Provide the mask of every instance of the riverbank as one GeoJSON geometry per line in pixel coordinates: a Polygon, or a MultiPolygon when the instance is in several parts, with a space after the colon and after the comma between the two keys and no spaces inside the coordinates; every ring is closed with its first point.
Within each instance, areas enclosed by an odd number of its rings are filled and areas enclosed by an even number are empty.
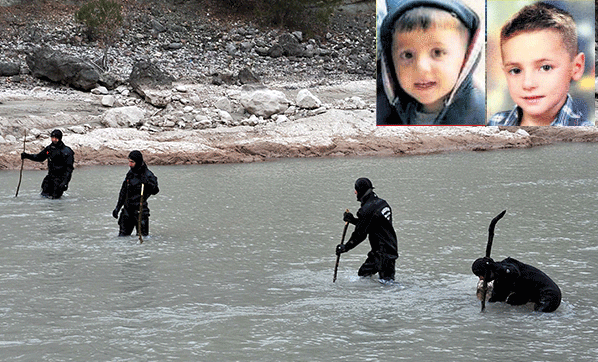
{"type": "MultiPolygon", "coordinates": [[[[97,59],[102,49],[84,41],[80,27],[72,21],[73,8],[50,2],[47,8],[10,7],[2,8],[6,28],[14,29],[0,40],[1,61],[19,65],[20,75],[0,78],[0,170],[17,169],[22,165],[19,155],[23,148],[23,134],[27,131],[26,150],[30,153],[38,152],[50,143],[49,134],[56,127],[64,132],[64,142],[76,152],[76,166],[120,164],[132,149],[142,150],[150,164],[187,164],[251,162],[290,157],[400,156],[442,152],[530,147],[559,142],[598,142],[598,131],[595,127],[575,128],[421,127],[375,127],[376,86],[375,82],[374,1],[349,1],[333,15],[328,31],[323,35],[308,39],[302,32],[288,33],[279,29],[262,29],[241,21],[220,18],[200,7],[172,3],[165,8],[157,7],[127,8],[127,30],[120,35],[120,42],[110,50],[110,77],[115,79],[114,87],[83,92],[66,86],[33,77],[26,64],[26,55],[41,43],[54,50],[88,59],[97,59]],[[127,81],[134,63],[139,60],[149,60],[176,80],[157,100],[141,96],[127,81]],[[269,92],[270,97],[284,105],[273,114],[261,115],[246,104],[245,99],[256,90],[269,92]],[[276,56],[262,54],[260,49],[266,45],[275,45],[290,37],[304,50],[301,54],[276,56]],[[245,68],[258,79],[245,84],[240,75],[245,68]],[[309,92],[309,101],[302,101],[298,95],[303,92],[309,92]]],[[[25,168],[43,168],[45,164],[26,162],[25,168]]]]}
{"type": "MultiPolygon", "coordinates": [[[[562,142],[598,142],[598,127],[557,128],[550,127],[378,127],[374,125],[374,109],[350,110],[332,109],[324,113],[289,122],[269,122],[258,126],[219,127],[199,130],[177,129],[159,132],[142,131],[134,128],[92,128],[80,134],[68,130],[62,140],[75,151],[77,168],[82,166],[122,164],[131,150],[137,149],[143,152],[149,164],[167,165],[256,162],[280,158],[388,156],[401,156],[460,151],[481,151],[514,148],[526,148],[562,142]]],[[[0,170],[18,169],[21,164],[19,155],[23,148],[22,138],[0,144],[0,170]]],[[[29,153],[37,152],[50,143],[47,132],[28,140],[25,147],[29,153]]],[[[44,164],[25,162],[26,169],[44,168],[44,164]]]]}

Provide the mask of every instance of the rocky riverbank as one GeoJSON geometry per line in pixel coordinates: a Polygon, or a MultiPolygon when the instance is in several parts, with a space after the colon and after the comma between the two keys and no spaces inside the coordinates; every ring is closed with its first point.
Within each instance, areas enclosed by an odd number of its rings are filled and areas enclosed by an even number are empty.
{"type": "MultiPolygon", "coordinates": [[[[375,82],[374,1],[347,2],[333,17],[328,32],[311,38],[300,32],[287,32],[277,29],[261,29],[249,23],[215,17],[207,8],[199,10],[188,2],[160,2],[158,7],[142,3],[126,8],[126,23],[117,46],[110,51],[109,71],[102,74],[102,84],[88,92],[33,77],[26,61],[27,55],[41,44],[51,50],[91,61],[102,56],[101,48],[83,41],[82,29],[72,21],[73,8],[56,5],[46,10],[15,6],[0,8],[0,25],[7,36],[0,39],[0,63],[17,65],[18,73],[0,78],[0,169],[20,168],[19,154],[23,146],[23,134],[27,131],[26,148],[30,153],[39,151],[50,142],[48,136],[51,129],[60,128],[65,132],[64,142],[76,151],[77,166],[121,163],[131,149],[142,150],[151,164],[190,164],[228,162],[250,162],[289,157],[395,156],[464,150],[484,150],[541,145],[556,142],[597,142],[598,132],[594,127],[570,129],[543,128],[449,127],[375,127],[375,82]],[[141,61],[149,61],[174,80],[168,87],[141,92],[130,85],[129,78],[134,65],[141,61]]],[[[28,162],[28,168],[44,166],[28,162]]]]}
{"type": "MultiPolygon", "coordinates": [[[[197,130],[174,129],[155,133],[129,128],[118,128],[91,127],[84,132],[67,132],[63,140],[76,151],[76,166],[119,164],[125,163],[128,152],[134,149],[143,150],[148,163],[164,165],[242,162],[252,162],[291,157],[402,156],[457,151],[480,151],[511,148],[525,148],[561,142],[598,142],[598,127],[553,128],[545,127],[524,128],[508,127],[376,127],[373,122],[373,110],[350,110],[332,109],[324,113],[300,119],[294,122],[271,122],[256,126],[220,127],[197,130]]],[[[19,155],[23,145],[22,138],[0,144],[0,169],[17,169],[20,165],[19,155]]],[[[37,152],[50,142],[46,132],[30,138],[26,145],[27,152],[37,152]]],[[[45,167],[37,163],[26,162],[27,169],[45,167]]]]}

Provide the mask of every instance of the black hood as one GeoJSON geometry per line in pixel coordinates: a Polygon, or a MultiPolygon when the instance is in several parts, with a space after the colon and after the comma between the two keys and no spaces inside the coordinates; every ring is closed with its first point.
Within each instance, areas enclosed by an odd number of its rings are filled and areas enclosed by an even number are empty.
{"type": "Polygon", "coordinates": [[[131,168],[135,171],[140,170],[144,163],[143,157],[140,151],[136,150],[135,150],[131,152],[130,153],[128,157],[129,159],[135,162],[135,166],[131,168]]]}
{"type": "Polygon", "coordinates": [[[62,140],[63,135],[61,131],[58,129],[56,129],[52,131],[50,136],[54,138],[57,138],[58,140],[62,140]]]}
{"type": "Polygon", "coordinates": [[[450,105],[464,93],[469,91],[473,86],[473,71],[477,65],[483,52],[484,34],[480,32],[480,20],[477,14],[463,3],[452,0],[386,0],[387,6],[387,13],[380,27],[380,44],[382,48],[380,54],[380,70],[383,86],[383,90],[390,104],[402,119],[411,119],[415,113],[417,101],[407,94],[399,85],[398,78],[393,65],[392,50],[393,30],[395,21],[406,12],[414,8],[423,6],[441,9],[453,14],[461,21],[470,32],[469,44],[463,66],[455,87],[446,102],[445,106],[436,119],[437,121],[442,119],[446,113],[450,105]]]}
{"type": "Polygon", "coordinates": [[[359,201],[371,190],[374,188],[372,182],[367,178],[358,178],[355,183],[355,187],[357,199],[359,201]]]}
{"type": "Polygon", "coordinates": [[[472,265],[472,270],[473,274],[479,277],[481,277],[485,276],[487,272],[491,269],[491,265],[494,265],[495,263],[493,259],[488,257],[482,257],[484,258],[479,258],[474,261],[472,265]]]}

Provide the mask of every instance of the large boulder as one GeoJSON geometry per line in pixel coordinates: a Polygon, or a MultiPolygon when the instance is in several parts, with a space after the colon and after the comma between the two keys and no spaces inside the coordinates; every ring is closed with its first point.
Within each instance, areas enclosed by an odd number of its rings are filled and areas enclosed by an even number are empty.
{"type": "Polygon", "coordinates": [[[49,48],[37,48],[27,53],[26,62],[33,76],[41,79],[45,79],[70,86],[77,89],[88,91],[96,87],[100,77],[99,73],[93,65],[86,61],[74,56],[67,55],[49,48]]]}
{"type": "Polygon", "coordinates": [[[0,62],[0,76],[12,76],[20,74],[20,64],[16,62],[0,62]]]}
{"type": "Polygon", "coordinates": [[[174,78],[165,72],[158,68],[157,64],[147,61],[138,61],[133,66],[132,72],[129,77],[129,83],[135,91],[150,88],[160,89],[171,88],[174,78]]]}
{"type": "Polygon", "coordinates": [[[257,90],[253,92],[244,94],[241,98],[241,104],[248,113],[258,116],[269,117],[274,114],[283,113],[288,107],[290,103],[283,92],[274,90],[269,90],[257,90]]]}
{"type": "Polygon", "coordinates": [[[242,69],[241,69],[238,74],[238,79],[241,84],[243,84],[260,83],[260,79],[248,68],[246,67],[242,69]]]}
{"type": "Polygon", "coordinates": [[[125,107],[112,108],[106,111],[101,121],[101,124],[109,128],[134,127],[142,125],[144,120],[145,112],[137,106],[129,106],[125,107]]]}
{"type": "Polygon", "coordinates": [[[315,109],[319,108],[323,103],[307,89],[303,89],[298,92],[296,99],[296,103],[298,107],[306,109],[315,109]]]}
{"type": "Polygon", "coordinates": [[[174,78],[165,72],[159,69],[157,65],[148,61],[139,61],[133,65],[132,71],[129,77],[129,83],[133,89],[149,103],[157,107],[165,107],[171,100],[171,93],[169,90],[172,86],[174,78]]]}
{"type": "Polygon", "coordinates": [[[283,54],[287,56],[303,56],[303,48],[298,39],[293,34],[287,33],[283,33],[278,37],[278,42],[281,46],[283,50],[283,54]]]}

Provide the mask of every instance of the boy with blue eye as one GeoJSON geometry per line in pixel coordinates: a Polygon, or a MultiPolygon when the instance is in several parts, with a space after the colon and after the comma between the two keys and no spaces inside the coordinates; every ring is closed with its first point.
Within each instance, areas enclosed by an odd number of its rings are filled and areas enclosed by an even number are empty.
{"type": "Polygon", "coordinates": [[[457,0],[386,0],[387,14],[380,27],[380,45],[381,49],[378,72],[377,109],[377,125],[485,125],[485,102],[483,92],[473,86],[473,73],[480,59],[484,44],[484,37],[480,27],[480,19],[474,11],[457,0]]]}
{"type": "Polygon", "coordinates": [[[578,81],[583,75],[585,64],[585,54],[578,51],[576,26],[571,15],[565,11],[545,3],[539,2],[523,8],[501,28],[500,41],[503,70],[506,77],[510,96],[516,104],[514,110],[501,112],[492,116],[488,123],[489,126],[594,126],[581,113],[573,109],[573,100],[568,93],[571,81],[578,81]]]}

